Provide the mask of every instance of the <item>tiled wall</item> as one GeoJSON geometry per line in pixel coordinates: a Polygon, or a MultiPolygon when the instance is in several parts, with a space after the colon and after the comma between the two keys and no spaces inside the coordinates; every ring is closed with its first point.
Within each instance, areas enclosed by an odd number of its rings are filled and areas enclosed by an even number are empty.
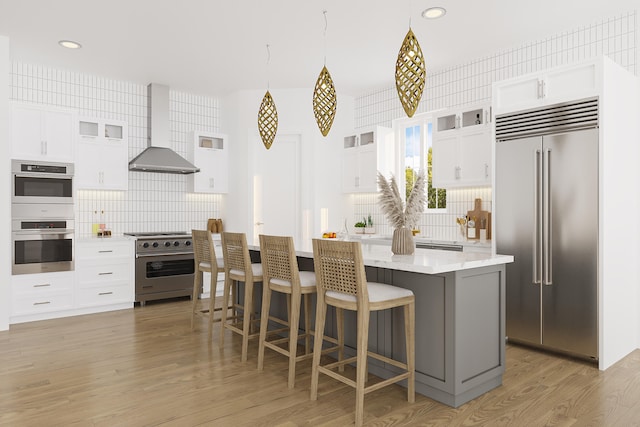
{"type": "MultiPolygon", "coordinates": [[[[470,104],[491,102],[491,83],[536,71],[602,55],[606,55],[632,73],[638,76],[637,21],[637,12],[633,11],[523,45],[506,51],[441,70],[427,72],[426,87],[417,113],[470,104]]],[[[491,188],[451,190],[447,192],[447,213],[424,214],[420,226],[421,234],[441,240],[457,240],[460,234],[455,219],[473,209],[474,199],[480,197],[483,201],[483,210],[491,210],[491,188]]],[[[357,128],[368,128],[375,125],[392,127],[392,120],[405,116],[393,85],[358,97],[355,101],[355,123],[357,128]]],[[[355,222],[371,212],[378,233],[391,234],[391,229],[377,207],[377,194],[353,195],[355,222]]]]}
{"type": "MultiPolygon", "coordinates": [[[[136,172],[129,172],[129,191],[110,191],[84,190],[78,191],[76,227],[80,235],[90,235],[91,223],[104,212],[104,222],[116,234],[129,231],[189,231],[193,228],[204,228],[208,218],[221,216],[223,195],[187,194],[187,177],[182,175],[136,172]]],[[[127,121],[128,125],[130,160],[147,147],[147,86],[45,67],[13,62],[11,68],[11,100],[75,110],[79,115],[127,121]]],[[[197,130],[213,132],[219,131],[219,101],[215,98],[170,91],[170,127],[172,141],[175,151],[185,157],[191,140],[190,131],[197,130]]]]}

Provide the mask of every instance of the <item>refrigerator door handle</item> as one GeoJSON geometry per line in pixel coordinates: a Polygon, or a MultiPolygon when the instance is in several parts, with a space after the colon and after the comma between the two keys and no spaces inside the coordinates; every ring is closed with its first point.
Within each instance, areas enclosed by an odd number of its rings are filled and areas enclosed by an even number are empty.
{"type": "Polygon", "coordinates": [[[533,195],[534,199],[533,204],[533,240],[532,238],[533,247],[532,254],[533,252],[532,267],[533,273],[532,284],[537,285],[542,284],[538,275],[541,269],[539,263],[539,242],[541,237],[541,233],[539,213],[539,208],[541,184],[541,150],[535,150],[533,158],[533,169],[534,173],[533,186],[533,195]]]}
{"type": "Polygon", "coordinates": [[[553,284],[552,277],[552,241],[551,243],[552,234],[551,223],[552,225],[551,210],[551,197],[550,193],[552,188],[551,181],[550,165],[551,161],[551,149],[546,149],[544,153],[545,158],[543,162],[545,171],[544,208],[543,226],[544,234],[544,257],[543,261],[544,269],[543,284],[549,286],[553,284]]]}

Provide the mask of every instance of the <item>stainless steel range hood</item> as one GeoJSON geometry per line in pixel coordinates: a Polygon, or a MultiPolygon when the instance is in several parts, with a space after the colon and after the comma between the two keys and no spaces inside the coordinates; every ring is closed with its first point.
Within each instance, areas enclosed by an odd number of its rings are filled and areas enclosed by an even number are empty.
{"type": "Polygon", "coordinates": [[[169,113],[169,86],[152,83],[148,85],[148,136],[149,140],[147,148],[129,162],[129,170],[134,171],[185,174],[192,174],[201,170],[179,155],[170,148],[169,113]]]}

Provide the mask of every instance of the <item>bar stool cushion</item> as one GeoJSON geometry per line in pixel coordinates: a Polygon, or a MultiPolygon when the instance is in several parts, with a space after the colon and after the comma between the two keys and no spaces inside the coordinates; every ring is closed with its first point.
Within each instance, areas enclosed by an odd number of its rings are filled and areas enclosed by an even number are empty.
{"type": "MultiPolygon", "coordinates": [[[[252,263],[251,268],[252,266],[252,273],[254,277],[261,277],[263,274],[262,269],[262,265],[259,263],[252,263]]],[[[230,268],[229,273],[238,276],[243,276],[245,275],[244,271],[235,269],[231,269],[230,268]]]]}
{"type": "MultiPolygon", "coordinates": [[[[299,274],[300,280],[300,284],[302,288],[307,287],[312,287],[316,286],[316,277],[315,272],[305,271],[300,271],[299,274]]],[[[277,285],[284,286],[291,286],[291,282],[286,280],[278,279],[274,278],[270,280],[270,283],[277,285]]]]}
{"type": "MultiPolygon", "coordinates": [[[[413,292],[410,290],[391,285],[374,282],[367,282],[367,286],[369,297],[369,302],[374,303],[388,301],[405,297],[412,296],[413,292]]],[[[327,291],[325,296],[349,302],[356,303],[356,296],[344,293],[333,291],[327,291]]]]}

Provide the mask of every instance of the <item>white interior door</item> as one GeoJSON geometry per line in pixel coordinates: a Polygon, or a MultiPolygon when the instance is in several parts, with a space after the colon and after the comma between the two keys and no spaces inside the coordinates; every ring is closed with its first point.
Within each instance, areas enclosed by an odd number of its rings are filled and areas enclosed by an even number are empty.
{"type": "Polygon", "coordinates": [[[280,235],[293,236],[296,242],[300,241],[300,176],[299,165],[300,135],[282,135],[277,137],[269,150],[263,148],[261,140],[257,138],[256,143],[262,146],[254,150],[253,187],[253,225],[254,232],[253,239],[255,244],[259,243],[259,234],[280,235]]]}

